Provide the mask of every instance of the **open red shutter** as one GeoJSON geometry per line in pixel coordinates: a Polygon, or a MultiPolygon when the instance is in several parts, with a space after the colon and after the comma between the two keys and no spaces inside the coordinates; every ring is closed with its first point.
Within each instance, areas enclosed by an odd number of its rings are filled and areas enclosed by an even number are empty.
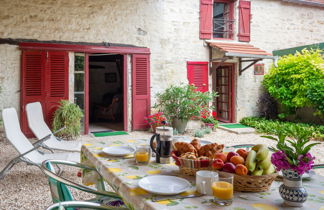
{"type": "Polygon", "coordinates": [[[208,62],[187,62],[187,73],[189,84],[192,84],[196,86],[199,91],[204,92],[208,91],[208,62]]]}
{"type": "Polygon", "coordinates": [[[44,51],[22,51],[21,78],[21,104],[20,111],[21,120],[20,118],[22,131],[29,137],[31,137],[32,133],[29,128],[28,125],[25,107],[27,103],[38,101],[43,102],[45,97],[44,84],[45,69],[45,65],[46,59],[44,51]]]}
{"type": "Polygon", "coordinates": [[[240,1],[239,4],[239,31],[238,35],[239,41],[245,42],[249,42],[250,40],[250,25],[251,9],[251,5],[250,1],[240,1]]]}
{"type": "Polygon", "coordinates": [[[213,30],[212,24],[213,6],[213,4],[214,0],[200,0],[200,39],[211,39],[212,37],[212,28],[213,30]]]}
{"type": "Polygon", "coordinates": [[[146,129],[147,125],[144,120],[144,117],[148,116],[150,112],[150,66],[149,55],[133,55],[132,60],[132,118],[133,130],[139,130],[146,129]]]}
{"type": "Polygon", "coordinates": [[[51,126],[54,112],[58,106],[58,102],[63,99],[68,99],[68,53],[60,51],[50,51],[48,53],[46,81],[47,81],[45,85],[46,89],[45,113],[44,114],[48,125],[51,126]]]}

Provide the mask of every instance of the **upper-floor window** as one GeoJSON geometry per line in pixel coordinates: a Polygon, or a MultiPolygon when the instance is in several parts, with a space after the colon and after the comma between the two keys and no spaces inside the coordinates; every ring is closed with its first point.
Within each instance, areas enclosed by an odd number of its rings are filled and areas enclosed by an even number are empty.
{"type": "Polygon", "coordinates": [[[222,1],[215,1],[213,5],[213,37],[216,38],[221,38],[232,39],[233,37],[233,27],[234,23],[233,14],[233,3],[222,1]]]}

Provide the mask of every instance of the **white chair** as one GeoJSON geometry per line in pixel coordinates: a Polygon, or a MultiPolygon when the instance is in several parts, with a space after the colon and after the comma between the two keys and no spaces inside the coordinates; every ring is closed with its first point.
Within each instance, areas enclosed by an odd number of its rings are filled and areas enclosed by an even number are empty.
{"type": "Polygon", "coordinates": [[[0,179],[4,177],[5,173],[11,169],[15,164],[22,161],[28,164],[34,165],[40,167],[41,163],[46,160],[52,159],[67,160],[72,161],[79,162],[80,158],[79,153],[60,153],[44,154],[37,150],[47,139],[49,139],[50,135],[46,136],[32,145],[30,142],[22,132],[20,126],[16,110],[13,108],[7,108],[2,110],[2,115],[3,121],[6,137],[19,153],[20,155],[10,161],[4,168],[0,173],[0,179]]]}
{"type": "Polygon", "coordinates": [[[27,118],[29,127],[37,138],[40,139],[48,135],[52,135],[51,136],[49,140],[44,142],[44,144],[48,147],[52,149],[78,152],[82,149],[81,148],[82,145],[80,141],[66,141],[59,138],[53,135],[53,134],[47,125],[44,120],[42,108],[40,102],[33,102],[35,103],[30,103],[26,105],[27,118]]]}

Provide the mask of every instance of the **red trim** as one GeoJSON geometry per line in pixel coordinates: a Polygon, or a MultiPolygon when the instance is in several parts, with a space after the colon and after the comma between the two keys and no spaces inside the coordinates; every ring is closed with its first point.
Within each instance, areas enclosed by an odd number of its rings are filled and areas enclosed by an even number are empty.
{"type": "Polygon", "coordinates": [[[123,58],[123,102],[124,120],[124,131],[127,131],[128,129],[128,97],[127,93],[128,89],[128,84],[127,75],[128,77],[127,70],[127,55],[124,55],[123,58]]]}
{"type": "Polygon", "coordinates": [[[84,101],[84,134],[88,134],[89,132],[89,54],[85,54],[85,69],[84,88],[85,86],[84,101]]]}
{"type": "Polygon", "coordinates": [[[200,64],[208,64],[208,60],[207,62],[199,62],[191,61],[187,61],[187,65],[200,64]]]}
{"type": "Polygon", "coordinates": [[[61,44],[41,43],[37,43],[23,42],[19,44],[20,49],[24,49],[43,50],[51,50],[70,51],[77,52],[98,53],[104,53],[102,52],[109,53],[130,54],[136,53],[137,54],[150,54],[150,49],[148,48],[125,47],[110,47],[91,45],[83,45],[65,44],[61,44]]]}

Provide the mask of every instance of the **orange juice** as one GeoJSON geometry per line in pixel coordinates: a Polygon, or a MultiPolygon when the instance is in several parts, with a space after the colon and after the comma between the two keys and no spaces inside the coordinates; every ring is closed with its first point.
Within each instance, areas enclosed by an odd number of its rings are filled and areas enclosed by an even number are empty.
{"type": "Polygon", "coordinates": [[[149,160],[149,153],[147,152],[136,152],[135,157],[138,163],[139,162],[148,162],[149,160]]]}
{"type": "Polygon", "coordinates": [[[218,198],[219,199],[225,200],[229,200],[233,198],[233,185],[230,183],[223,181],[217,181],[219,182],[214,182],[212,185],[212,189],[214,197],[218,198]]]}

